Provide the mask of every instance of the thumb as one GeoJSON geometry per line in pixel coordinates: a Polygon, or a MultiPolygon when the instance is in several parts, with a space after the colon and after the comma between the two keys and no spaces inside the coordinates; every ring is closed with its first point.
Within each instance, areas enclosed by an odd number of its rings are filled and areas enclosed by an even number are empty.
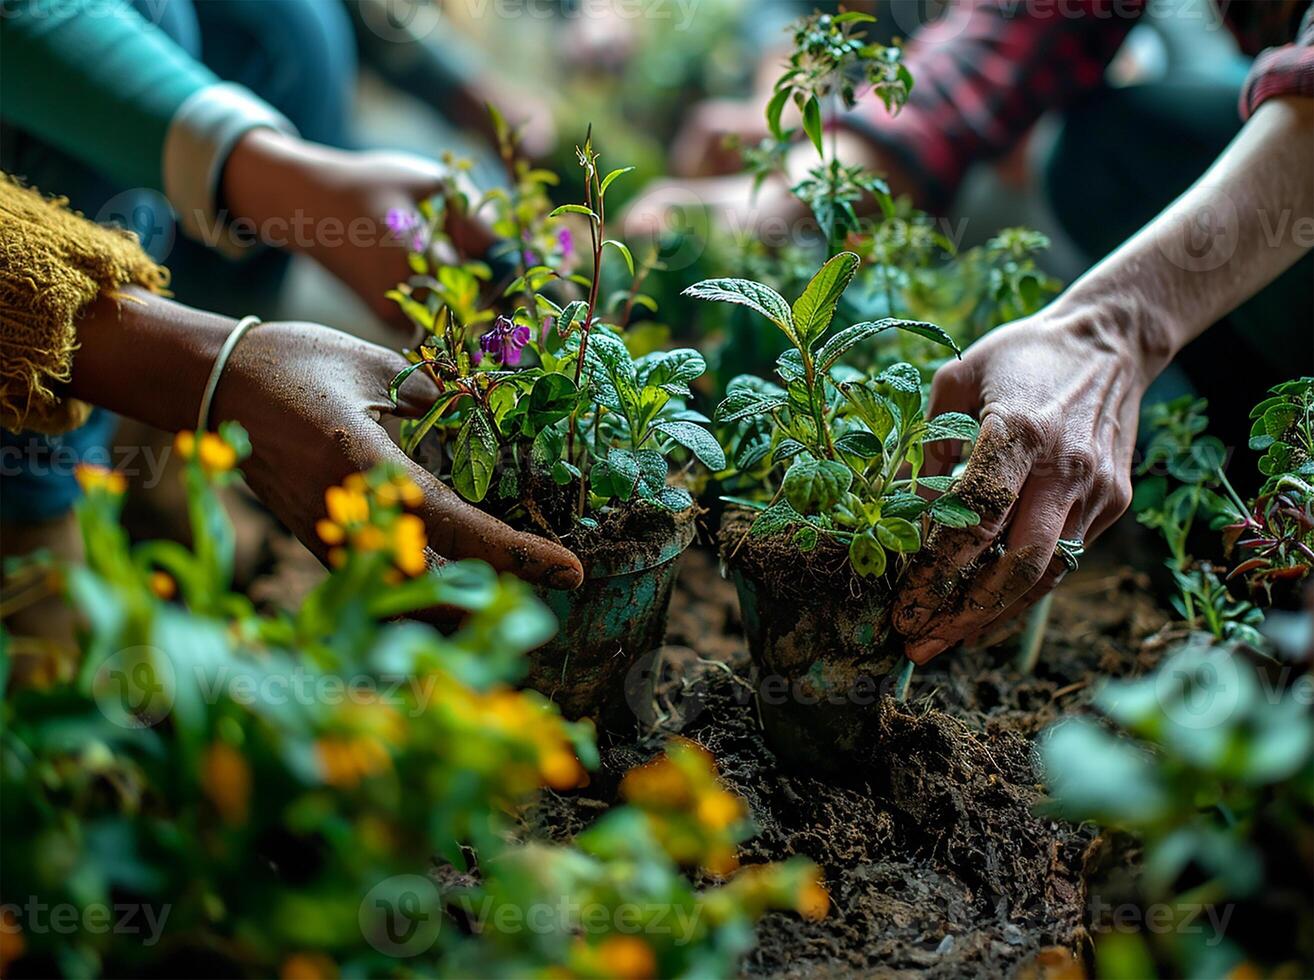
{"type": "MultiPolygon", "coordinates": [[[[979,409],[979,395],[971,373],[960,361],[956,362],[951,361],[940,368],[933,378],[927,413],[928,419],[947,412],[961,412],[975,417],[979,409]]],[[[962,444],[955,440],[939,440],[925,445],[924,475],[932,476],[949,475],[962,456],[962,444]]]]}
{"type": "Polygon", "coordinates": [[[379,424],[369,423],[369,436],[362,441],[363,457],[355,462],[360,470],[367,470],[381,462],[400,466],[423,491],[424,501],[417,511],[427,527],[429,549],[438,557],[450,560],[473,558],[483,560],[500,572],[510,572],[525,580],[560,589],[574,589],[582,583],[584,575],[580,560],[565,547],[540,536],[515,530],[460,498],[454,491],[406,456],[379,424]]]}

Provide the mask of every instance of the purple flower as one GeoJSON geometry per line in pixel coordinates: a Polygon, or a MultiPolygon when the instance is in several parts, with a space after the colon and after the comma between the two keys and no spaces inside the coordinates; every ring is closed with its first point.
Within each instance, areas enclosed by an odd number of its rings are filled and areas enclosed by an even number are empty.
{"type": "Polygon", "coordinates": [[[428,246],[428,230],[419,213],[413,210],[394,208],[387,212],[385,222],[392,235],[399,240],[407,240],[412,251],[421,252],[428,246]]]}
{"type": "Polygon", "coordinates": [[[480,337],[479,345],[482,352],[498,358],[504,366],[517,367],[520,363],[523,349],[532,337],[530,327],[515,324],[511,319],[505,316],[498,316],[491,329],[480,337]]]}
{"type": "Polygon", "coordinates": [[[557,238],[557,242],[558,248],[564,258],[570,258],[573,254],[573,236],[569,228],[564,226],[558,229],[557,238]]]}

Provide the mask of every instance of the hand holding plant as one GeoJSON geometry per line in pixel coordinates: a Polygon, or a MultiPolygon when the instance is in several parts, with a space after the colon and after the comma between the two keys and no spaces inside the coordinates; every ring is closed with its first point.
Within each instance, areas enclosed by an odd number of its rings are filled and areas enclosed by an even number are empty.
{"type": "MultiPolygon", "coordinates": [[[[895,612],[895,628],[906,637],[909,657],[921,664],[992,623],[1020,614],[1053,588],[1069,568],[1059,551],[1059,540],[1091,543],[1127,508],[1131,498],[1130,472],[1141,397],[1151,376],[1109,322],[1087,313],[1060,313],[1052,307],[1037,316],[999,328],[973,344],[960,361],[947,363],[935,374],[931,394],[932,412],[961,411],[981,419],[981,435],[959,484],[961,496],[982,516],[979,526],[939,530],[909,572],[895,612]]],[[[954,460],[937,454],[928,469],[943,473],[954,460]]]]}

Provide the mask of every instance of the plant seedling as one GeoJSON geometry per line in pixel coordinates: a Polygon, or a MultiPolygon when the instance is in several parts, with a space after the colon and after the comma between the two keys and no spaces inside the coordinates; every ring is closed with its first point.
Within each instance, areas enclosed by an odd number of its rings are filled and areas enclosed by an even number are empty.
{"type": "Polygon", "coordinates": [[[955,342],[934,324],[892,319],[857,323],[832,333],[829,329],[841,297],[857,272],[860,258],[846,251],[828,261],[792,305],[767,285],[740,279],[709,280],[688,288],[687,296],[747,306],[771,321],[791,343],[777,361],[778,384],[751,376],[735,377],[714,416],[719,423],[748,422],[737,441],[734,471],[753,475],[760,499],[733,499],[760,511],[752,526],[751,535],[790,534],[800,551],[811,551],[822,538],[845,544],[852,569],[861,576],[879,577],[894,569],[888,555],[906,556],[920,549],[926,520],[961,527],[977,523],[980,517],[952,492],[952,477],[920,475],[926,443],[941,440],[974,441],[978,423],[960,412],[925,418],[921,375],[913,365],[899,362],[870,377],[843,365],[845,354],[862,341],[892,331],[905,331],[959,353],[955,342]],[[937,494],[932,501],[918,491],[937,494]]]}

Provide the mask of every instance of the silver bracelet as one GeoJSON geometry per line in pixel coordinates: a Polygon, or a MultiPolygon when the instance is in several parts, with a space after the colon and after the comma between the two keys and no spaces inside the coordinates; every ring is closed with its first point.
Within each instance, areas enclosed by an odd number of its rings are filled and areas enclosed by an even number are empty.
{"type": "Polygon", "coordinates": [[[199,433],[207,430],[209,412],[220,378],[228,360],[238,343],[248,330],[262,322],[259,317],[253,315],[242,318],[226,339],[217,356],[203,393],[198,414],[196,430],[199,433]]]}

